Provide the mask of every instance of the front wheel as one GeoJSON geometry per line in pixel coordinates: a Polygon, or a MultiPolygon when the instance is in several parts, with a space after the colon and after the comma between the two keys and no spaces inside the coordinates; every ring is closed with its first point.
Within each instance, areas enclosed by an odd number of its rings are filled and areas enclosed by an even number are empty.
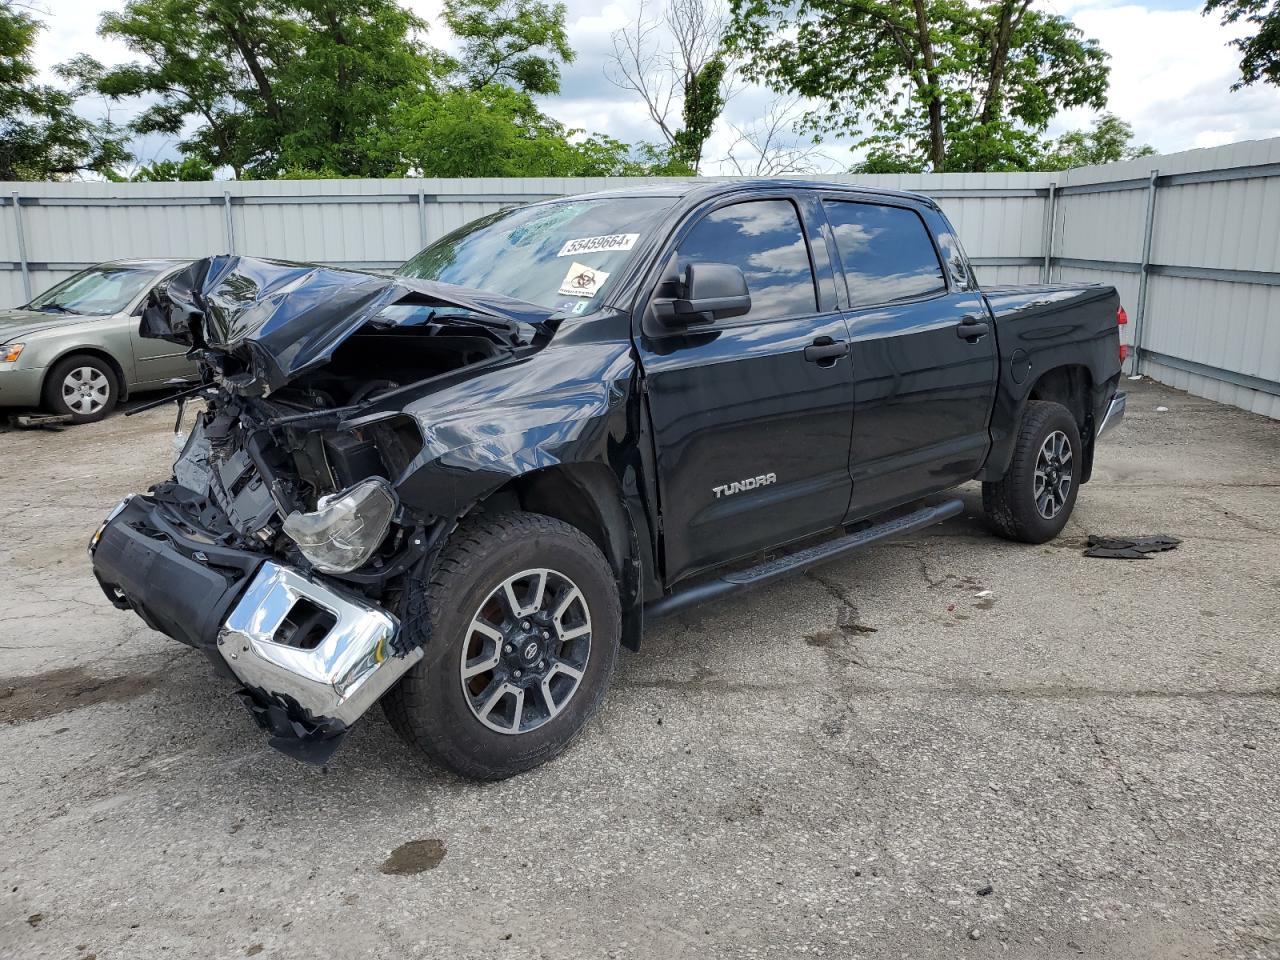
{"type": "Polygon", "coordinates": [[[74,423],[88,423],[102,420],[115,406],[119,396],[120,386],[116,373],[109,363],[95,356],[75,355],[62,360],[54,366],[45,379],[44,390],[45,407],[54,414],[71,416],[74,423]]]}
{"type": "Polygon", "coordinates": [[[466,523],[450,539],[425,590],[431,632],[425,655],[384,698],[384,709],[393,727],[410,744],[453,771],[476,779],[500,780],[545,762],[563,750],[596,712],[607,688],[616,659],[621,629],[618,593],[612,571],[602,553],[584,533],[562,521],[532,513],[513,513],[466,523]]]}
{"type": "Polygon", "coordinates": [[[1043,543],[1056,537],[1066,525],[1076,501],[1083,462],[1080,434],[1075,419],[1065,407],[1055,402],[1030,401],[1023,416],[1009,468],[1000,481],[983,483],[983,501],[985,513],[997,533],[1007,538],[1030,543],[1043,543]]]}

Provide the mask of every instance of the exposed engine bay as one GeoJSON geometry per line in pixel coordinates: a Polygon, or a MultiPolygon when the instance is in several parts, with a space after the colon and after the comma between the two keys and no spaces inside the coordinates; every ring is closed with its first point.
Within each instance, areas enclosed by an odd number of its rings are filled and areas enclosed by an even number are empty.
{"type": "Polygon", "coordinates": [[[517,363],[549,338],[546,310],[444,285],[243,258],[223,257],[198,262],[153,295],[141,321],[144,333],[186,344],[198,362],[202,382],[184,393],[181,402],[204,401],[168,480],[118,506],[91,543],[97,577],[115,605],[134,609],[153,627],[202,650],[243,686],[242,697],[275,746],[303,759],[322,761],[330,755],[351,723],[421,655],[426,619],[405,579],[427,577],[437,549],[459,518],[409,509],[396,492],[424,448],[423,427],[403,405],[479,368],[517,363]]]}

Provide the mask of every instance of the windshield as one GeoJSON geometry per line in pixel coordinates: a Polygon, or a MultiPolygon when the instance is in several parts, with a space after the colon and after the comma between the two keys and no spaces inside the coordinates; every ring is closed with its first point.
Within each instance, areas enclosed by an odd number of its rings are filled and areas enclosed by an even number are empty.
{"type": "Polygon", "coordinates": [[[99,266],[75,274],[33,299],[25,308],[52,313],[65,313],[89,315],[107,315],[120,312],[162,272],[154,267],[124,266],[99,266]]]}
{"type": "Polygon", "coordinates": [[[594,200],[574,200],[505,210],[480,219],[436,241],[402,266],[399,275],[448,283],[503,295],[565,313],[584,313],[629,258],[633,248],[675,201],[670,197],[631,197],[594,200]]]}

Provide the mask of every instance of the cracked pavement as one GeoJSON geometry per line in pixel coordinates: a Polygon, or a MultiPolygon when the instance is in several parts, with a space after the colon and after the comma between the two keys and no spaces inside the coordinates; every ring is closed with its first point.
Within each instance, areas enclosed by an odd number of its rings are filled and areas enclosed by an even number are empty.
{"type": "Polygon", "coordinates": [[[0,953],[6,957],[659,957],[1280,957],[1280,630],[1280,424],[1148,383],[1129,384],[1129,419],[1107,440],[1063,538],[1039,548],[996,540],[981,525],[978,487],[963,488],[966,513],[917,537],[889,543],[749,595],[697,609],[651,630],[639,655],[624,652],[603,712],[559,761],[506,783],[477,785],[445,775],[407,753],[375,710],[324,770],[302,766],[272,751],[204,660],[109,606],[90,577],[84,544],[107,508],[168,473],[170,408],[56,433],[0,432],[0,556],[7,599],[0,613],[0,953]],[[1175,534],[1179,549],[1133,563],[1081,557],[1088,534],[1175,534]]]}

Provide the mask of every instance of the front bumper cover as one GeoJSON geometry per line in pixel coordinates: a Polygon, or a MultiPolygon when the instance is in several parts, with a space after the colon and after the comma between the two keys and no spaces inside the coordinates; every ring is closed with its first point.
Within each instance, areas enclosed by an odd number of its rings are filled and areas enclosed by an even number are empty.
{"type": "Polygon", "coordinates": [[[349,729],[424,653],[419,646],[402,655],[394,651],[399,624],[393,616],[349,591],[336,588],[258,554],[199,541],[177,526],[153,497],[133,497],[117,507],[91,543],[94,573],[115,606],[136,611],[150,627],[204,651],[218,668],[241,683],[239,694],[260,727],[271,734],[270,745],[296,758],[319,763],[328,760],[349,729]]]}

